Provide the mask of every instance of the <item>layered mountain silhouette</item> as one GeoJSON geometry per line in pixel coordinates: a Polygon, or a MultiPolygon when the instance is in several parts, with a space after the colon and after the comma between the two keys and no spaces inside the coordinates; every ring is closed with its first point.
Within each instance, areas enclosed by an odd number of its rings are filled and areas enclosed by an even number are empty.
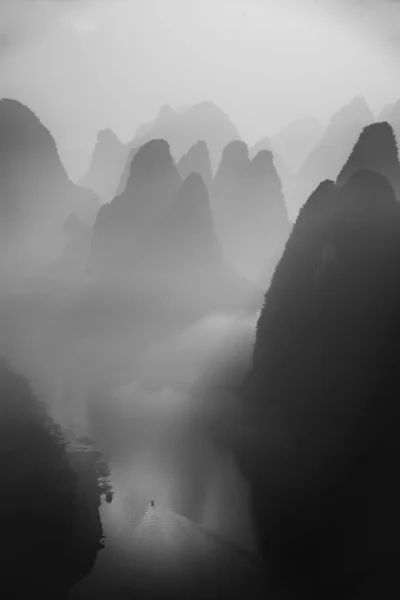
{"type": "Polygon", "coordinates": [[[164,214],[158,225],[157,237],[154,241],[159,243],[160,251],[160,261],[163,257],[174,265],[181,261],[188,273],[199,268],[204,269],[221,262],[222,258],[221,250],[214,231],[214,227],[207,188],[200,174],[196,173],[190,173],[181,185],[174,203],[170,210],[164,214]]]}
{"type": "Polygon", "coordinates": [[[286,197],[289,213],[295,218],[300,208],[314,190],[318,187],[319,183],[327,179],[335,180],[344,164],[348,158],[363,128],[373,123],[375,119],[364,98],[356,97],[332,117],[318,145],[307,158],[294,179],[291,189],[287,191],[286,197]]]}
{"type": "Polygon", "coordinates": [[[272,150],[282,157],[283,161],[293,173],[296,173],[313,150],[314,150],[321,140],[324,132],[324,127],[316,118],[310,117],[296,120],[271,137],[272,150]]]}
{"type": "Polygon", "coordinates": [[[70,181],[60,161],[55,143],[50,133],[33,113],[26,107],[17,101],[5,99],[0,101],[0,185],[1,195],[0,214],[2,242],[10,256],[18,256],[22,262],[27,261],[46,263],[62,249],[62,241],[61,230],[65,221],[71,213],[75,212],[90,221],[96,211],[96,198],[92,192],[84,190],[70,181]]]}
{"type": "Polygon", "coordinates": [[[213,194],[213,208],[217,230],[226,258],[245,276],[255,282],[266,284],[268,264],[272,270],[282,251],[289,232],[289,223],[280,180],[274,166],[272,153],[267,150],[261,151],[249,162],[247,146],[242,142],[232,142],[224,151],[220,167],[215,178],[213,194]]]}
{"type": "Polygon", "coordinates": [[[210,306],[236,306],[255,289],[225,263],[214,229],[207,188],[199,173],[191,173],[182,183],[166,140],[153,140],[140,148],[133,161],[130,176],[124,192],[110,203],[101,207],[95,226],[92,247],[92,259],[96,269],[104,274],[121,274],[136,282],[145,282],[152,290],[155,286],[169,293],[195,294],[194,304],[210,306]]]}
{"type": "MultiPolygon", "coordinates": [[[[130,167],[139,148],[153,139],[163,139],[167,141],[170,147],[172,155],[176,161],[180,161],[196,143],[201,141],[206,143],[211,163],[212,170],[215,171],[219,163],[223,149],[230,142],[241,138],[235,126],[223,112],[211,102],[203,102],[190,107],[185,107],[177,111],[168,106],[162,107],[158,116],[155,120],[144,124],[138,128],[135,137],[129,146],[129,152],[117,190],[118,195],[124,192],[129,176],[130,167]]],[[[204,179],[207,186],[209,175],[204,179]]],[[[190,174],[185,171],[184,176],[190,174]]],[[[205,173],[201,173],[204,177],[205,173]]]]}
{"type": "Polygon", "coordinates": [[[92,189],[99,197],[103,203],[111,201],[115,197],[129,154],[129,146],[123,144],[111,129],[99,131],[97,140],[89,170],[85,177],[80,181],[80,185],[85,188],[92,189]]]}
{"type": "Polygon", "coordinates": [[[291,185],[293,185],[293,181],[294,175],[292,171],[285,160],[273,146],[271,139],[267,137],[263,137],[251,148],[249,150],[249,157],[251,160],[262,150],[267,150],[272,152],[274,165],[277,171],[280,180],[282,184],[282,188],[286,197],[286,189],[290,189],[291,185]]]}
{"type": "Polygon", "coordinates": [[[263,150],[267,150],[272,152],[273,150],[271,139],[268,137],[264,136],[255,144],[249,150],[249,158],[252,160],[258,153],[259,152],[263,150]]]}
{"type": "Polygon", "coordinates": [[[129,177],[125,190],[110,203],[102,206],[95,224],[93,239],[93,257],[96,262],[106,268],[111,267],[118,271],[132,268],[141,265],[142,269],[146,269],[146,253],[142,253],[143,244],[147,242],[150,228],[155,220],[170,208],[181,184],[181,180],[169,150],[169,146],[165,140],[153,140],[139,149],[132,163],[129,177]]]}
{"type": "Polygon", "coordinates": [[[213,192],[213,204],[220,203],[222,196],[226,193],[228,189],[232,188],[237,180],[245,171],[249,163],[249,151],[247,145],[242,140],[236,140],[228,144],[224,149],[219,166],[214,179],[213,192]]]}
{"type": "Polygon", "coordinates": [[[337,179],[337,184],[342,185],[348,181],[351,176],[358,171],[364,169],[384,175],[390,182],[400,200],[400,168],[397,145],[395,135],[391,126],[386,122],[381,122],[372,124],[364,129],[361,134],[348,160],[341,171],[337,179]]]}
{"type": "Polygon", "coordinates": [[[202,178],[206,186],[209,193],[211,192],[213,180],[213,175],[212,168],[207,146],[204,141],[199,141],[191,147],[187,153],[183,156],[177,164],[177,168],[181,178],[183,180],[192,173],[198,173],[202,178]]]}
{"type": "Polygon", "coordinates": [[[329,180],[321,183],[301,210],[269,288],[257,327],[252,368],[240,392],[244,410],[253,432],[247,443],[242,435],[230,442],[243,471],[251,484],[255,525],[259,543],[270,564],[271,578],[287,585],[289,597],[328,598],[362,598],[389,594],[391,586],[399,587],[395,574],[399,554],[397,542],[400,533],[399,496],[394,474],[400,457],[397,361],[397,348],[400,329],[400,208],[389,180],[379,174],[363,170],[350,176],[341,187],[329,180]]]}
{"type": "Polygon", "coordinates": [[[153,139],[165,139],[169,144],[172,156],[179,160],[197,141],[205,141],[209,151],[212,164],[216,166],[221,156],[224,147],[230,142],[240,138],[238,131],[227,115],[212,102],[202,102],[177,112],[167,106],[163,107],[155,121],[144,125],[138,130],[131,147],[139,147],[153,139]]]}

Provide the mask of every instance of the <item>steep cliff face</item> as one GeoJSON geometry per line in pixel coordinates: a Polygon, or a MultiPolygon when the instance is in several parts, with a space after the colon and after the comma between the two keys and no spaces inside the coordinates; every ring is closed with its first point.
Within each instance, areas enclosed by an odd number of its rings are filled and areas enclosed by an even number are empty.
{"type": "Polygon", "coordinates": [[[295,597],[362,598],[369,584],[384,589],[395,582],[394,564],[398,558],[397,541],[400,525],[396,504],[399,500],[394,484],[393,469],[400,456],[397,434],[400,416],[397,405],[398,385],[396,360],[400,321],[398,309],[400,301],[400,208],[391,185],[383,176],[360,170],[341,188],[329,181],[322,183],[302,209],[275,273],[258,322],[252,369],[242,387],[241,395],[243,414],[249,425],[249,437],[231,438],[237,459],[251,484],[255,527],[260,545],[271,564],[271,571],[278,581],[288,586],[295,597]]]}

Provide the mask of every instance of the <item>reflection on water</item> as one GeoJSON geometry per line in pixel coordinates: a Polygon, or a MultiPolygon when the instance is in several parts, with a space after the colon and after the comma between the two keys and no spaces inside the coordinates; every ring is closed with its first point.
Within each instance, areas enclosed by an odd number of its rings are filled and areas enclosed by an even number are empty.
{"type": "MultiPolygon", "coordinates": [[[[99,552],[92,572],[70,592],[69,600],[97,598],[112,599],[139,597],[193,597],[204,598],[214,594],[215,586],[219,585],[219,597],[247,597],[250,590],[252,598],[264,582],[264,565],[258,562],[249,516],[247,486],[239,475],[231,457],[219,453],[202,439],[203,473],[199,473],[203,486],[201,511],[193,511],[198,518],[197,522],[179,512],[174,502],[179,495],[179,488],[185,494],[186,481],[181,481],[186,471],[188,456],[196,454],[194,440],[188,438],[180,450],[182,457],[181,463],[166,441],[153,452],[141,447],[141,452],[133,452],[124,462],[110,465],[109,490],[102,497],[100,512],[104,536],[104,549],[99,552]]],[[[191,512],[190,497],[186,496],[180,507],[188,516],[191,512]]]]}

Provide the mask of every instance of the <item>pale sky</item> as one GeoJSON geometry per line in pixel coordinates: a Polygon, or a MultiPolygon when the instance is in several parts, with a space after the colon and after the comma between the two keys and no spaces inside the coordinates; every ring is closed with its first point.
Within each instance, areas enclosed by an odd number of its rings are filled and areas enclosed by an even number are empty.
{"type": "Polygon", "coordinates": [[[385,0],[0,0],[0,96],[14,97],[28,104],[52,130],[60,146],[71,148],[92,148],[97,130],[111,126],[124,142],[130,140],[139,124],[155,117],[161,105],[168,103],[175,108],[203,100],[212,100],[232,118],[246,142],[252,143],[299,117],[314,116],[326,123],[332,114],[356,95],[364,95],[375,113],[387,103],[400,99],[400,2],[385,0]]]}

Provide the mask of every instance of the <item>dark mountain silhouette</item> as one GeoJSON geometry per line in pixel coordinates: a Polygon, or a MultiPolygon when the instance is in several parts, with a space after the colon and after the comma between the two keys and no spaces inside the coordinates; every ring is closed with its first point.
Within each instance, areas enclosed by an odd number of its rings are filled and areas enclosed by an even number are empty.
{"type": "Polygon", "coordinates": [[[286,197],[289,213],[293,216],[297,215],[298,211],[310,195],[317,187],[321,181],[328,179],[336,180],[340,171],[350,154],[363,128],[371,124],[376,120],[363,97],[357,97],[332,117],[319,144],[311,153],[303,164],[293,182],[291,189],[287,191],[286,197]]]}
{"type": "Polygon", "coordinates": [[[252,368],[242,387],[241,395],[244,417],[253,433],[247,438],[231,433],[230,443],[245,475],[251,483],[254,520],[259,543],[270,565],[271,579],[287,586],[288,598],[361,598],[390,595],[390,588],[397,589],[398,538],[400,530],[399,501],[395,475],[399,457],[399,429],[397,348],[400,329],[400,208],[390,183],[381,175],[367,171],[358,171],[340,188],[331,181],[323,182],[302,208],[265,298],[265,303],[258,321],[252,368]]]}
{"type": "Polygon", "coordinates": [[[192,308],[196,308],[196,313],[200,316],[212,310],[236,310],[240,308],[258,307],[260,295],[256,287],[251,285],[246,279],[241,277],[238,271],[224,259],[221,247],[214,229],[214,225],[207,188],[200,175],[192,173],[184,181],[170,210],[161,218],[155,231],[154,242],[150,245],[153,251],[158,245],[159,251],[156,255],[157,264],[154,265],[154,272],[159,273],[156,280],[161,281],[167,276],[166,285],[171,291],[182,290],[192,308]]]}
{"type": "Polygon", "coordinates": [[[271,139],[267,137],[262,137],[249,151],[249,158],[252,160],[257,155],[259,151],[263,150],[267,150],[272,152],[273,156],[273,161],[278,174],[281,181],[283,190],[285,191],[287,187],[291,186],[294,175],[283,157],[273,148],[272,144],[271,139]]]}
{"type": "Polygon", "coordinates": [[[215,168],[220,158],[224,147],[230,142],[240,138],[238,131],[226,114],[213,103],[205,101],[179,111],[175,111],[167,106],[162,108],[157,118],[151,123],[146,124],[139,129],[132,143],[132,148],[140,147],[152,139],[165,139],[169,144],[172,156],[178,160],[198,141],[206,141],[212,163],[215,168]]]}
{"type": "Polygon", "coordinates": [[[209,193],[211,192],[213,180],[213,176],[211,164],[207,146],[204,141],[199,141],[191,147],[187,153],[181,158],[177,165],[178,171],[182,180],[185,180],[190,173],[198,173],[202,178],[206,186],[209,193]]]}
{"type": "Polygon", "coordinates": [[[165,140],[153,140],[140,149],[133,160],[130,178],[123,194],[115,198],[110,204],[102,206],[95,226],[92,247],[94,264],[104,273],[115,276],[119,273],[124,277],[129,275],[136,285],[145,282],[148,290],[157,290],[158,297],[180,296],[179,304],[186,303],[185,313],[192,312],[199,317],[203,315],[205,310],[243,307],[249,298],[256,297],[258,304],[260,299],[257,289],[237,274],[231,266],[225,264],[215,232],[207,189],[199,173],[191,173],[182,183],[165,140]]]}
{"type": "Polygon", "coordinates": [[[164,214],[158,225],[156,237],[160,247],[160,260],[164,259],[166,263],[175,267],[180,263],[183,269],[189,273],[198,269],[205,269],[212,268],[222,261],[222,253],[215,234],[213,221],[207,188],[201,176],[197,173],[190,173],[183,182],[178,192],[176,200],[170,210],[164,214]]]}
{"type": "Polygon", "coordinates": [[[228,189],[232,187],[245,170],[249,163],[249,153],[247,145],[242,141],[238,140],[230,143],[224,148],[219,166],[215,176],[213,188],[213,203],[220,203],[222,195],[226,193],[228,189]]]}
{"type": "Polygon", "coordinates": [[[111,201],[115,197],[129,154],[129,146],[122,144],[113,131],[108,129],[99,132],[91,163],[88,171],[86,175],[80,182],[81,187],[92,189],[99,197],[103,203],[111,201]]]}
{"type": "Polygon", "coordinates": [[[165,140],[152,140],[140,148],[132,163],[129,178],[124,192],[108,204],[101,206],[94,228],[93,241],[93,258],[99,267],[118,271],[135,268],[139,268],[141,273],[145,275],[146,263],[146,252],[143,256],[143,246],[148,244],[149,230],[157,219],[169,209],[181,184],[181,180],[169,150],[169,146],[165,140]]]}
{"type": "Polygon", "coordinates": [[[341,171],[337,179],[338,185],[343,185],[356,171],[365,169],[384,175],[391,183],[399,199],[400,199],[400,168],[397,145],[393,129],[387,122],[381,122],[372,124],[363,130],[348,160],[341,171]]]}
{"type": "Polygon", "coordinates": [[[263,285],[266,284],[267,271],[273,268],[282,251],[289,232],[289,224],[280,181],[273,163],[272,153],[267,150],[259,152],[253,160],[249,162],[247,148],[243,142],[232,142],[224,151],[220,167],[215,178],[213,204],[216,226],[226,258],[246,277],[259,282],[261,276],[263,285]]]}
{"type": "Polygon", "coordinates": [[[271,137],[272,150],[282,157],[284,162],[292,172],[296,173],[313,150],[314,150],[321,140],[324,132],[324,127],[316,118],[310,117],[306,117],[293,122],[271,137]]]}
{"type": "Polygon", "coordinates": [[[31,597],[36,593],[42,598],[65,598],[67,591],[91,570],[99,548],[102,532],[98,508],[100,504],[100,493],[95,466],[99,457],[98,453],[68,453],[60,431],[48,416],[43,404],[36,398],[27,381],[13,370],[5,361],[1,360],[0,365],[0,464],[2,480],[2,491],[0,503],[0,518],[3,544],[0,553],[2,567],[2,583],[10,597],[20,598],[31,597]]]}
{"type": "Polygon", "coordinates": [[[83,190],[69,180],[59,158],[55,143],[50,133],[29,109],[16,101],[5,99],[0,101],[0,183],[1,189],[0,224],[3,247],[3,257],[7,251],[11,256],[14,252],[21,253],[21,262],[38,260],[47,262],[62,249],[61,229],[67,217],[73,212],[81,213],[89,218],[96,200],[92,192],[83,190]]]}
{"type": "Polygon", "coordinates": [[[170,146],[172,155],[177,162],[199,141],[204,141],[207,146],[213,171],[217,168],[223,149],[231,140],[239,140],[240,136],[236,128],[226,115],[211,102],[203,102],[190,107],[185,107],[177,112],[168,106],[163,106],[156,120],[143,124],[137,131],[135,137],[129,146],[130,150],[121,179],[117,188],[117,195],[122,194],[126,186],[129,177],[130,167],[139,148],[151,140],[156,139],[165,139],[170,146]]]}

